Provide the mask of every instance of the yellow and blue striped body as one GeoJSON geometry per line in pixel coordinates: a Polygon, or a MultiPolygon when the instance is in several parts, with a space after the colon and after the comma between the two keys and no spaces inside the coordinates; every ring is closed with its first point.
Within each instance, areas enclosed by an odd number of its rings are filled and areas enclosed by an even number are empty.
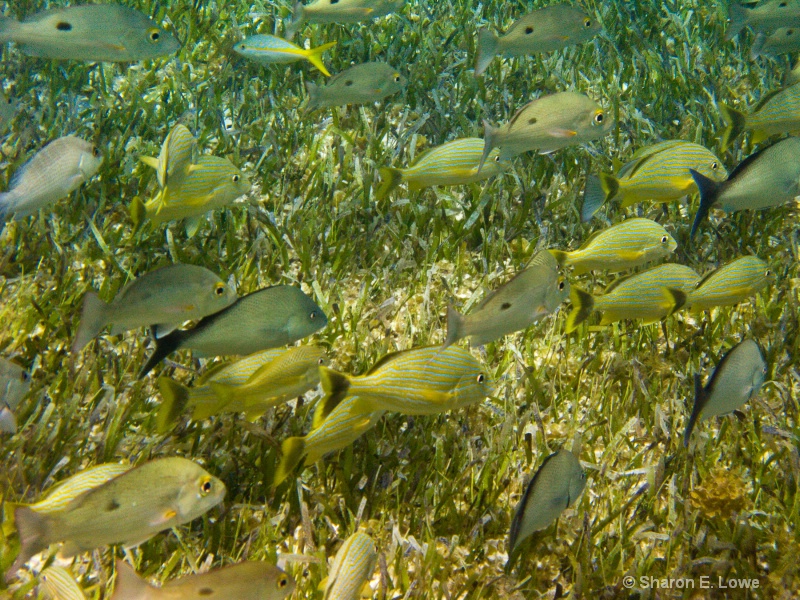
{"type": "Polygon", "coordinates": [[[643,218],[632,218],[601,231],[590,238],[577,251],[569,252],[550,250],[560,265],[572,266],[575,276],[595,269],[610,272],[622,271],[666,257],[676,249],[677,244],[673,237],[659,224],[654,221],[643,218]]]}
{"type": "Polygon", "coordinates": [[[701,310],[717,306],[724,306],[736,304],[755,294],[769,283],[774,280],[774,276],[766,263],[762,260],[755,256],[743,256],[706,275],[687,296],[686,305],[695,310],[701,310]]]}
{"type": "Polygon", "coordinates": [[[82,590],[69,570],[57,565],[51,565],[39,574],[40,590],[48,600],[85,600],[85,596],[82,590]]]}
{"type": "Polygon", "coordinates": [[[371,577],[377,560],[376,546],[370,536],[362,532],[357,532],[346,539],[337,553],[327,579],[327,584],[323,600],[360,600],[362,590],[371,577]]]}
{"type": "Polygon", "coordinates": [[[746,130],[753,131],[752,142],[756,144],[776,134],[800,131],[800,85],[795,84],[766,95],[748,115],[721,103],[720,108],[723,118],[729,123],[723,134],[722,147],[727,149],[732,141],[741,133],[746,130]]]}

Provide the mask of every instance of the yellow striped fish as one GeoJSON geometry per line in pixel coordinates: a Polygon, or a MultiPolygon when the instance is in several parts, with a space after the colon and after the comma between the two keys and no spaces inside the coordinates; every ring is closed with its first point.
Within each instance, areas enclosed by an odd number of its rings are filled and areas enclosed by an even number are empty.
{"type": "Polygon", "coordinates": [[[388,167],[378,170],[383,182],[376,195],[377,200],[382,199],[403,182],[407,182],[410,191],[416,191],[426,187],[467,184],[495,176],[510,168],[510,164],[499,159],[499,150],[493,150],[488,156],[488,161],[480,172],[478,168],[483,153],[484,141],[479,138],[464,138],[454,140],[428,150],[417,159],[412,166],[404,169],[388,167]]]}
{"type": "Polygon", "coordinates": [[[666,257],[676,249],[677,244],[673,237],[659,224],[654,221],[643,218],[632,218],[594,234],[577,250],[570,252],[555,250],[549,250],[560,266],[573,266],[573,274],[578,275],[595,269],[610,272],[619,272],[666,257]]]}
{"type": "Polygon", "coordinates": [[[282,445],[282,457],[274,475],[274,486],[280,485],[305,456],[304,464],[313,464],[326,454],[346,448],[353,443],[362,435],[374,427],[383,415],[385,411],[377,411],[366,414],[358,410],[360,401],[359,396],[351,396],[342,400],[319,426],[312,429],[306,436],[287,438],[282,445]]]}
{"type": "Polygon", "coordinates": [[[38,577],[40,584],[40,590],[48,600],[85,600],[85,596],[81,588],[70,571],[57,565],[52,565],[42,571],[38,577]]]}
{"type": "Polygon", "coordinates": [[[719,105],[722,116],[728,124],[722,135],[722,146],[724,152],[742,132],[748,130],[753,131],[752,143],[757,144],[773,135],[794,132],[800,132],[800,85],[795,84],[769,93],[748,113],[741,112],[723,103],[719,105]]]}
{"type": "Polygon", "coordinates": [[[606,202],[618,200],[624,208],[643,201],[669,202],[698,191],[689,170],[693,169],[716,181],[726,180],[727,172],[720,159],[703,146],[680,140],[670,140],[640,149],[632,157],[615,175],[601,173],[599,177],[591,176],[587,178],[581,219],[586,222],[606,202]]]}
{"type": "Polygon", "coordinates": [[[320,377],[326,396],[319,404],[314,416],[314,427],[319,426],[335,407],[346,397],[359,396],[361,401],[353,408],[355,412],[370,413],[381,410],[411,415],[424,415],[437,414],[466,406],[490,395],[493,389],[491,379],[481,364],[466,350],[457,346],[427,346],[388,354],[382,358],[364,375],[356,377],[340,373],[326,367],[320,367],[320,377]]]}
{"type": "Polygon", "coordinates": [[[704,276],[687,295],[686,306],[697,312],[712,307],[734,305],[755,294],[776,278],[766,263],[756,256],[745,256],[734,260],[704,276]]]}
{"type": "Polygon", "coordinates": [[[273,35],[257,35],[248,38],[239,43],[234,47],[234,51],[246,58],[261,63],[291,63],[302,59],[306,59],[326,76],[331,76],[321,59],[321,54],[336,45],[336,42],[327,43],[312,49],[306,50],[287,40],[273,35]]]}
{"type": "Polygon", "coordinates": [[[196,163],[199,153],[196,139],[184,125],[178,123],[170,131],[164,141],[158,158],[143,156],[139,158],[142,162],[156,170],[159,184],[162,189],[166,191],[170,184],[176,187],[189,172],[191,165],[196,163]]]}
{"type": "Polygon", "coordinates": [[[336,554],[333,564],[328,575],[323,600],[359,600],[362,596],[361,591],[369,587],[369,581],[374,571],[377,559],[377,554],[374,542],[368,534],[358,531],[346,539],[336,554]]]}
{"type": "Polygon", "coordinates": [[[669,263],[654,267],[643,272],[620,278],[610,284],[601,296],[595,297],[573,285],[571,295],[573,309],[568,318],[566,326],[566,333],[572,332],[595,311],[603,312],[602,325],[625,319],[642,319],[645,324],[655,322],[671,314],[683,306],[686,301],[686,296],[700,279],[699,275],[687,266],[669,263]]]}

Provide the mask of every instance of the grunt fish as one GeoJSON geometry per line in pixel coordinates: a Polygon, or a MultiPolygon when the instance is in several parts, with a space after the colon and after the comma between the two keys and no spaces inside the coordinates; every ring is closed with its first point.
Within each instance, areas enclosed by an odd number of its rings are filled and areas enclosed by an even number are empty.
{"type": "Polygon", "coordinates": [[[323,600],[360,600],[362,591],[369,586],[369,581],[374,571],[377,560],[377,554],[374,542],[370,536],[362,532],[357,532],[347,538],[337,552],[328,575],[323,600]]]}
{"type": "Polygon", "coordinates": [[[728,41],[736,36],[744,27],[749,26],[757,32],[769,33],[781,27],[800,26],[800,0],[763,0],[754,8],[747,8],[736,0],[731,0],[728,5],[729,24],[725,37],[728,41]]]}
{"type": "Polygon", "coordinates": [[[407,82],[405,77],[389,64],[376,62],[370,62],[354,66],[332,77],[326,85],[318,85],[311,82],[306,82],[309,98],[306,110],[310,112],[322,108],[352,104],[361,104],[375,102],[403,90],[407,82]]]}
{"type": "Polygon", "coordinates": [[[730,148],[730,143],[746,130],[753,130],[752,143],[757,144],[774,135],[800,131],[800,85],[792,85],[785,88],[773,91],[762,98],[760,102],[747,115],[723,103],[719,105],[722,116],[728,124],[722,135],[722,149],[730,148]]]}
{"type": "Polygon", "coordinates": [[[354,23],[378,18],[397,11],[401,9],[405,0],[317,0],[309,4],[304,4],[299,0],[294,5],[293,20],[291,26],[291,32],[295,31],[303,22],[318,23],[354,23]]]}
{"type": "Polygon", "coordinates": [[[39,588],[47,600],[85,600],[85,596],[82,589],[78,584],[70,571],[62,567],[52,564],[41,572],[38,578],[40,584],[39,588]]]}
{"type": "Polygon", "coordinates": [[[717,306],[734,305],[755,294],[776,278],[766,263],[756,256],[744,256],[736,259],[704,276],[687,296],[685,305],[694,310],[698,311],[717,306]]]}
{"type": "Polygon", "coordinates": [[[28,392],[31,384],[30,375],[23,367],[0,356],[0,432],[12,434],[17,432],[17,423],[14,411],[28,392]]]}

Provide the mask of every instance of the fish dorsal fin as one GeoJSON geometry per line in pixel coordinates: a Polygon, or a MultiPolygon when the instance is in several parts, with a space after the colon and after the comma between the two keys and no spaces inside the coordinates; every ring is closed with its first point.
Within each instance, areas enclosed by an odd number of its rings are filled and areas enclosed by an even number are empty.
{"type": "Polygon", "coordinates": [[[546,249],[544,249],[536,253],[520,272],[520,273],[531,267],[540,266],[550,268],[554,271],[558,271],[558,263],[553,254],[546,249]]]}
{"type": "Polygon", "coordinates": [[[534,489],[537,480],[547,463],[559,453],[555,452],[546,457],[527,486],[519,504],[519,510],[516,511],[512,520],[509,537],[512,541],[512,547],[508,549],[510,554],[513,550],[513,546],[516,546],[517,538],[525,513],[525,508],[534,489]]]}
{"type": "Polygon", "coordinates": [[[745,170],[766,150],[770,148],[776,144],[761,149],[747,157],[732,170],[728,177],[728,181],[731,181],[745,170]]]}
{"type": "Polygon", "coordinates": [[[714,275],[718,272],[721,267],[714,269],[708,273],[703,276],[698,282],[694,284],[694,289],[697,290],[703,285],[714,275]]]}
{"type": "Polygon", "coordinates": [[[533,100],[522,107],[513,115],[507,126],[510,127],[518,120],[522,113],[531,107],[536,100],[533,100]]]}
{"type": "Polygon", "coordinates": [[[790,88],[778,88],[780,89],[773,90],[764,95],[755,106],[752,110],[752,114],[753,113],[757,112],[763,108],[766,103],[767,103],[777,95],[782,92],[790,88]]]}
{"type": "Polygon", "coordinates": [[[622,276],[616,279],[612,282],[605,288],[603,293],[607,294],[617,288],[618,286],[632,278],[635,274],[628,275],[622,276]]]}
{"type": "Polygon", "coordinates": [[[373,374],[379,369],[385,366],[389,363],[395,360],[404,354],[408,352],[408,350],[401,350],[397,351],[394,351],[387,354],[380,358],[363,376],[368,376],[373,374]]]}
{"type": "Polygon", "coordinates": [[[227,362],[218,362],[208,369],[198,380],[196,385],[199,386],[204,385],[210,381],[210,379],[216,375],[224,369],[233,363],[227,362]]]}
{"type": "Polygon", "coordinates": [[[591,233],[586,239],[579,248],[578,251],[584,250],[604,232],[608,231],[608,228],[591,233]]]}
{"type": "Polygon", "coordinates": [[[638,170],[653,157],[660,153],[661,151],[650,153],[640,158],[625,165],[618,175],[618,178],[624,176],[628,178],[633,177],[638,170]]]}

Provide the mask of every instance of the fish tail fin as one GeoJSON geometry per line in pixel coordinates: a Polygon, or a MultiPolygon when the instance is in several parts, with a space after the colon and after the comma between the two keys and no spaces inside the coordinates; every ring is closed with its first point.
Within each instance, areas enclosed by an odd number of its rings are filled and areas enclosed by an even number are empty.
{"type": "Polygon", "coordinates": [[[684,447],[688,447],[691,435],[700,413],[700,408],[703,403],[703,397],[704,391],[700,374],[696,373],[694,375],[694,388],[695,396],[693,409],[686,426],[684,434],[684,447]]]}
{"type": "Polygon", "coordinates": [[[273,485],[276,487],[282,483],[290,473],[301,461],[305,453],[305,438],[301,437],[290,437],[282,442],[282,456],[274,475],[273,485]]]}
{"type": "Polygon", "coordinates": [[[13,34],[16,27],[19,23],[15,20],[13,18],[0,16],[0,43],[4,43],[12,40],[13,34]]]}
{"type": "Polygon", "coordinates": [[[15,519],[14,515],[16,508],[22,506],[21,504],[4,501],[3,506],[3,517],[2,526],[0,529],[3,537],[10,537],[16,530],[15,519]]]}
{"type": "Polygon", "coordinates": [[[108,304],[99,298],[96,293],[89,291],[84,296],[81,317],[77,333],[72,348],[72,352],[76,353],[83,349],[86,345],[100,333],[107,323],[107,316],[106,309],[108,304]]]}
{"type": "Polygon", "coordinates": [[[142,378],[150,372],[158,363],[180,347],[180,345],[183,340],[184,332],[179,329],[164,337],[159,338],[155,340],[156,345],[153,353],[138,374],[138,379],[142,378]]]}
{"type": "Polygon", "coordinates": [[[562,268],[569,264],[569,257],[570,253],[561,250],[553,249],[549,249],[550,254],[554,257],[559,267],[562,268]]]}
{"type": "Polygon", "coordinates": [[[384,167],[379,169],[379,174],[382,182],[376,193],[376,199],[380,201],[384,199],[390,192],[401,184],[402,180],[402,172],[400,169],[391,167],[384,167]]]}
{"type": "MultiPolygon", "coordinates": [[[[611,201],[617,198],[620,192],[620,186],[619,179],[608,173],[600,173],[598,177],[599,177],[601,187],[605,195],[604,203],[611,201]]],[[[622,206],[623,208],[629,206],[634,203],[629,200],[628,202],[623,201],[622,206]]]]}
{"type": "Polygon", "coordinates": [[[324,366],[320,366],[319,369],[321,385],[325,396],[319,403],[315,411],[312,425],[312,429],[319,427],[327,417],[347,395],[350,387],[350,381],[347,376],[334,370],[324,366]]]}
{"type": "Polygon", "coordinates": [[[573,309],[570,313],[567,320],[565,332],[570,333],[576,329],[579,324],[586,320],[593,311],[594,305],[594,297],[590,294],[576,287],[572,287],[570,293],[570,297],[573,305],[573,309]]]}
{"type": "Polygon", "coordinates": [[[602,206],[606,202],[607,195],[602,186],[600,178],[594,175],[589,175],[586,179],[583,202],[581,209],[581,222],[588,222],[593,216],[602,206]]]}
{"type": "Polygon", "coordinates": [[[690,172],[698,188],[700,195],[700,203],[690,233],[690,240],[693,239],[701,223],[707,216],[711,207],[716,201],[719,189],[721,184],[690,168],[690,172]]]}
{"type": "Polygon", "coordinates": [[[729,40],[736,36],[745,26],[747,23],[749,10],[740,3],[735,0],[728,3],[729,23],[724,39],[729,40]]]}
{"type": "Polygon", "coordinates": [[[162,402],[156,417],[156,429],[159,434],[163,434],[167,433],[180,414],[184,411],[189,399],[189,392],[188,388],[174,380],[167,377],[159,377],[157,382],[159,390],[162,396],[162,402]]]}
{"type": "Polygon", "coordinates": [[[26,506],[17,506],[14,511],[14,519],[19,535],[21,547],[19,554],[13,564],[6,573],[6,581],[10,581],[21,567],[33,556],[46,549],[49,544],[45,541],[49,527],[48,519],[46,515],[37,512],[26,506]]]}
{"type": "Polygon", "coordinates": [[[476,77],[482,75],[497,53],[498,45],[498,38],[489,28],[481,28],[478,33],[477,50],[477,56],[475,69],[474,73],[476,77]]]}
{"type": "Polygon", "coordinates": [[[483,120],[484,130],[484,149],[476,174],[480,172],[491,151],[495,146],[497,141],[497,136],[499,129],[492,126],[486,119],[483,120]]]}
{"type": "Polygon", "coordinates": [[[745,129],[746,123],[746,116],[741,112],[721,102],[719,106],[722,117],[728,124],[722,135],[722,152],[726,151],[730,146],[732,141],[736,139],[745,129]]]}
{"type": "Polygon", "coordinates": [[[330,77],[330,73],[326,68],[321,59],[321,54],[327,50],[335,46],[338,42],[329,42],[307,51],[306,58],[320,71],[326,76],[330,77]]]}
{"type": "Polygon", "coordinates": [[[312,82],[308,81],[306,83],[306,87],[309,99],[305,109],[306,114],[312,112],[320,108],[321,102],[320,86],[312,82]]]}
{"type": "Polygon", "coordinates": [[[687,294],[681,290],[676,288],[664,288],[664,294],[667,300],[667,314],[668,316],[673,314],[685,306],[687,299],[687,294]]]}
{"type": "Polygon", "coordinates": [[[148,593],[150,587],[145,580],[139,577],[132,567],[119,558],[116,562],[116,579],[115,588],[110,600],[144,600],[150,597],[148,593]]]}
{"type": "Polygon", "coordinates": [[[305,15],[304,6],[301,0],[297,0],[294,5],[293,11],[292,20],[286,30],[286,35],[287,39],[291,39],[305,20],[305,15]]]}
{"type": "Polygon", "coordinates": [[[447,320],[447,326],[446,339],[443,348],[446,348],[453,344],[464,337],[465,318],[452,305],[448,305],[446,318],[447,320]]]}

